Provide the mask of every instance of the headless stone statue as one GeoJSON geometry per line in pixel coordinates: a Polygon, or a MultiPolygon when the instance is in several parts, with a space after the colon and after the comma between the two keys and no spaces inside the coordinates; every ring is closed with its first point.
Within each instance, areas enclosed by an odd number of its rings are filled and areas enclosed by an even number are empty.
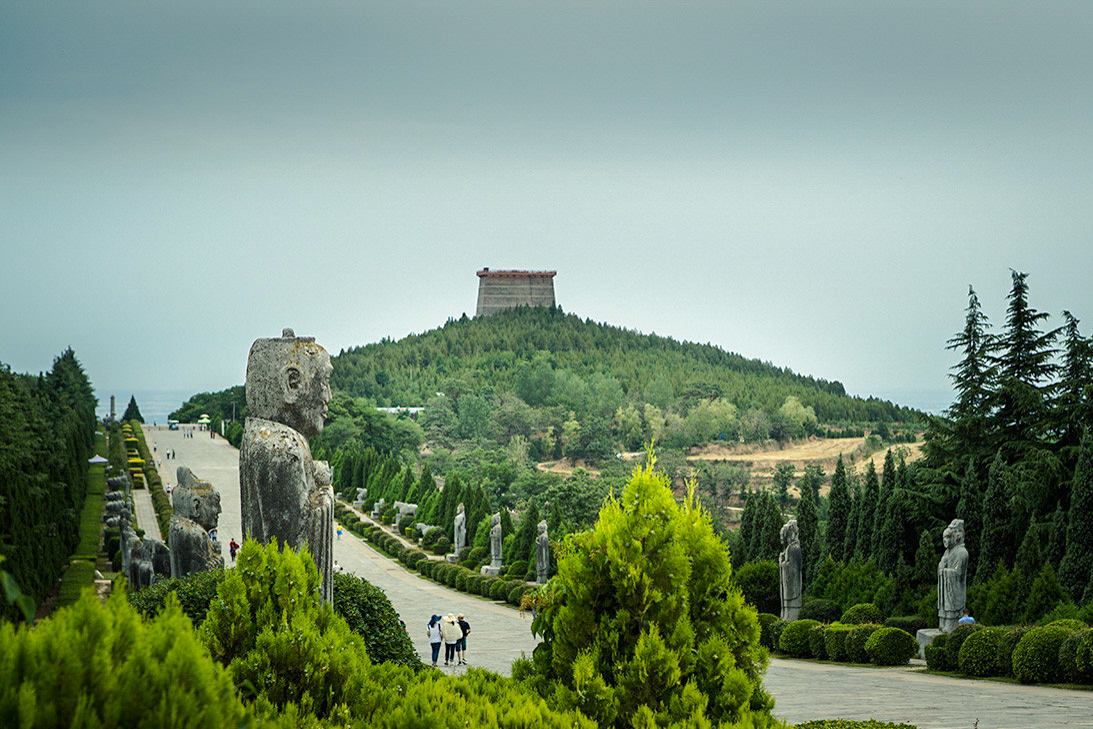
{"type": "Polygon", "coordinates": [[[221,510],[219,493],[207,482],[197,479],[187,467],[177,467],[177,485],[172,494],[173,513],[171,518],[169,534],[171,577],[181,577],[198,572],[223,569],[224,563],[219,544],[210,535],[216,531],[221,510]]]}
{"type": "Polygon", "coordinates": [[[545,519],[537,524],[538,533],[536,540],[536,579],[539,584],[545,584],[549,577],[550,559],[550,551],[549,538],[547,533],[548,525],[545,519]]]}
{"type": "Polygon", "coordinates": [[[155,583],[158,579],[170,577],[170,555],[169,548],[164,543],[154,539],[147,538],[142,540],[138,540],[133,548],[127,574],[131,591],[138,591],[155,583]]]}
{"type": "Polygon", "coordinates": [[[490,542],[491,548],[491,561],[490,565],[481,567],[481,573],[490,576],[496,576],[499,574],[503,564],[502,555],[502,530],[500,522],[500,514],[496,513],[491,516],[490,542]]]}
{"type": "Polygon", "coordinates": [[[964,544],[964,521],[959,519],[954,519],[943,533],[943,541],[946,549],[938,565],[938,607],[939,627],[942,632],[950,632],[954,629],[966,606],[966,575],[969,556],[964,544]]]}
{"type": "Polygon", "coordinates": [[[463,503],[458,503],[457,512],[454,519],[454,554],[458,557],[466,545],[466,521],[465,508],[463,503]]]}
{"type": "Polygon", "coordinates": [[[802,559],[796,520],[791,520],[783,526],[780,533],[783,549],[779,558],[780,590],[782,607],[780,616],[782,620],[791,621],[797,620],[802,603],[802,559]]]}
{"type": "Polygon", "coordinates": [[[249,413],[240,450],[241,508],[244,534],[263,543],[274,537],[281,547],[308,548],[322,576],[320,597],[325,601],[333,601],[334,494],[329,463],[312,459],[308,438],[321,432],[331,397],[329,382],[332,369],[328,353],[310,337],[296,337],[291,329],[285,329],[281,338],[257,339],[251,347],[247,370],[246,391],[249,413]]]}

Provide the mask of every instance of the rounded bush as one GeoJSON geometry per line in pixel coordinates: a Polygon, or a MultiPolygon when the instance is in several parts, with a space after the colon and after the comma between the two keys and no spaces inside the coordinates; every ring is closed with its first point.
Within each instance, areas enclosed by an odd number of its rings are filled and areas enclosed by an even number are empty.
{"type": "Polygon", "coordinates": [[[1001,674],[998,662],[998,649],[1007,632],[1003,627],[987,627],[968,636],[963,642],[958,652],[958,667],[961,672],[975,676],[992,676],[1001,674]]]}
{"type": "Polygon", "coordinates": [[[434,554],[440,555],[444,555],[450,552],[452,548],[451,543],[447,536],[442,534],[440,537],[431,548],[434,554]]]}
{"type": "Polygon", "coordinates": [[[521,583],[516,583],[508,590],[505,599],[508,603],[518,607],[519,606],[523,595],[531,589],[528,585],[521,583]]]}
{"type": "Polygon", "coordinates": [[[1061,680],[1076,683],[1081,682],[1077,670],[1077,650],[1085,633],[1089,632],[1089,628],[1083,628],[1070,634],[1060,647],[1058,658],[1059,662],[1059,673],[1061,680]]]}
{"type": "Polygon", "coordinates": [[[506,571],[506,574],[517,577],[522,579],[528,571],[528,564],[527,560],[518,560],[510,564],[506,571]]]}
{"type": "Polygon", "coordinates": [[[902,629],[891,627],[881,627],[870,635],[865,645],[865,651],[873,663],[884,666],[905,665],[917,652],[918,644],[915,638],[902,629]]]}
{"type": "Polygon", "coordinates": [[[876,631],[882,627],[877,624],[863,624],[852,627],[847,636],[845,643],[847,657],[847,661],[855,663],[869,663],[869,656],[866,651],[865,646],[870,636],[876,631]]]}
{"type": "Polygon", "coordinates": [[[784,630],[790,623],[779,618],[770,626],[771,639],[774,649],[779,649],[781,635],[784,630]]]}
{"type": "Polygon", "coordinates": [[[780,611],[781,603],[778,564],[772,560],[763,560],[745,564],[733,573],[733,579],[741,589],[747,602],[755,606],[758,611],[772,613],[780,611]]]}
{"type": "Polygon", "coordinates": [[[910,634],[915,635],[917,631],[929,627],[928,622],[925,618],[915,615],[909,616],[895,616],[887,618],[883,624],[888,627],[895,627],[904,630],[910,634]]]}
{"type": "Polygon", "coordinates": [[[825,630],[827,626],[821,623],[812,628],[808,633],[809,649],[812,656],[818,659],[826,659],[828,656],[826,651],[825,638],[825,630]]]}
{"type": "Polygon", "coordinates": [[[467,580],[471,574],[468,570],[460,568],[457,573],[454,585],[457,590],[465,592],[467,588],[467,580]]]}
{"type": "Polygon", "coordinates": [[[1081,631],[1087,629],[1088,627],[1083,621],[1076,619],[1060,619],[1046,624],[1049,626],[1061,627],[1071,632],[1081,631]]]}
{"type": "Polygon", "coordinates": [[[490,593],[490,598],[494,600],[505,600],[509,588],[510,590],[510,583],[503,580],[498,580],[491,586],[490,593]]]}
{"type": "Polygon", "coordinates": [[[444,531],[438,528],[434,528],[429,530],[422,538],[422,545],[428,548],[434,546],[442,535],[444,531]]]}
{"type": "Polygon", "coordinates": [[[850,631],[854,626],[843,625],[839,623],[835,623],[827,626],[824,632],[825,652],[829,660],[839,661],[843,661],[847,660],[846,646],[846,639],[850,631]]]}
{"type": "Polygon", "coordinates": [[[1013,674],[1022,683],[1054,683],[1060,681],[1058,658],[1060,648],[1071,632],[1060,626],[1045,626],[1031,629],[1018,643],[1013,652],[1013,674]]]}
{"type": "Polygon", "coordinates": [[[839,620],[842,624],[858,625],[870,623],[873,624],[880,624],[885,618],[878,607],[872,603],[860,603],[848,609],[844,612],[839,620]]]}
{"type": "Polygon", "coordinates": [[[1013,675],[1012,656],[1017,644],[1032,629],[1028,627],[1023,626],[1015,628],[1009,629],[999,644],[997,662],[999,673],[1003,676],[1009,676],[1013,675]]]}
{"type": "Polygon", "coordinates": [[[1075,681],[1079,683],[1093,683],[1093,630],[1082,632],[1075,650],[1075,681]]]}
{"type": "Polygon", "coordinates": [[[833,623],[839,620],[841,612],[840,608],[833,600],[825,599],[814,599],[805,603],[801,609],[799,615],[799,619],[813,619],[823,623],[833,623]]]}
{"type": "Polygon", "coordinates": [[[815,620],[797,620],[788,624],[782,632],[779,641],[779,647],[783,652],[796,657],[808,657],[812,655],[809,643],[809,634],[813,627],[821,624],[815,620]]]}
{"type": "Polygon", "coordinates": [[[758,618],[760,626],[760,644],[771,650],[775,649],[776,645],[773,639],[772,627],[774,623],[778,621],[779,617],[771,613],[759,613],[758,618]]]}
{"type": "Polygon", "coordinates": [[[951,668],[948,670],[957,670],[959,667],[959,652],[965,640],[971,635],[982,630],[984,626],[977,624],[971,624],[969,625],[958,625],[954,630],[949,633],[949,638],[946,644],[947,662],[951,668]]]}
{"type": "Polygon", "coordinates": [[[492,586],[497,583],[502,582],[494,577],[484,577],[479,583],[479,594],[485,597],[490,597],[492,586]]]}

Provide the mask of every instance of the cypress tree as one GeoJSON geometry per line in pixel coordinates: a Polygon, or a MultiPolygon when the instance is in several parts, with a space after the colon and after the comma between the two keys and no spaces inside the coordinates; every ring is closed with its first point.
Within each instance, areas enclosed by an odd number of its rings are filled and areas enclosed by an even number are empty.
{"type": "Polygon", "coordinates": [[[131,396],[129,403],[123,415],[122,420],[125,421],[135,420],[142,424],[145,422],[141,414],[134,396],[131,396]]]}
{"type": "Polygon", "coordinates": [[[841,453],[838,458],[832,478],[829,496],[829,507],[826,543],[828,552],[837,561],[843,561],[844,547],[852,504],[848,488],[844,462],[841,453]]]}
{"type": "Polygon", "coordinates": [[[757,499],[749,489],[745,494],[743,511],[741,517],[740,536],[739,540],[742,560],[744,562],[750,561],[753,551],[755,536],[755,522],[757,499]]]}
{"type": "Polygon", "coordinates": [[[531,502],[521,519],[513,545],[513,561],[529,559],[533,556],[538,523],[540,519],[538,507],[535,502],[531,502]]]}
{"type": "MultiPolygon", "coordinates": [[[[850,492],[851,496],[850,500],[851,506],[848,518],[843,548],[844,561],[850,562],[854,557],[860,532],[861,514],[863,497],[860,485],[855,484],[851,486],[850,492]]],[[[828,544],[832,542],[829,537],[828,544]]]]}
{"type": "Polygon", "coordinates": [[[1088,434],[1082,440],[1077,467],[1072,482],[1065,554],[1059,569],[1059,582],[1075,601],[1083,599],[1093,571],[1093,437],[1088,434]]]}
{"type": "Polygon", "coordinates": [[[975,576],[978,583],[986,582],[1000,560],[1007,565],[1010,561],[1012,537],[1010,500],[1012,489],[1012,477],[999,451],[994,458],[988,474],[988,487],[983,502],[983,519],[981,537],[981,552],[978,562],[979,568],[975,576]]]}
{"type": "Polygon", "coordinates": [[[1046,554],[1046,559],[1054,565],[1061,565],[1062,560],[1066,550],[1066,537],[1068,525],[1067,514],[1060,505],[1056,509],[1052,519],[1050,540],[1046,554]]]}
{"type": "Polygon", "coordinates": [[[873,462],[869,460],[865,474],[861,514],[859,528],[860,534],[855,551],[855,558],[863,561],[874,556],[874,536],[876,532],[876,517],[880,500],[880,488],[877,474],[873,462]]]}
{"type": "Polygon", "coordinates": [[[780,532],[783,522],[781,512],[773,496],[768,492],[764,492],[761,504],[761,512],[757,519],[756,549],[751,561],[764,560],[777,560],[781,550],[780,532]]]}
{"type": "MultiPolygon", "coordinates": [[[[885,573],[894,575],[900,558],[903,552],[903,532],[906,519],[904,508],[904,490],[898,489],[886,496],[883,520],[878,519],[882,525],[875,535],[874,555],[878,566],[885,573]]],[[[878,510],[878,516],[882,513],[878,510]]]]}
{"type": "Polygon", "coordinates": [[[916,551],[914,562],[914,581],[917,586],[924,586],[936,583],[937,566],[940,557],[935,536],[930,530],[922,530],[916,551]]]}
{"type": "Polygon", "coordinates": [[[811,489],[802,489],[802,495],[798,502],[797,511],[798,535],[800,544],[802,560],[802,573],[803,585],[807,588],[811,583],[819,564],[821,550],[820,545],[820,536],[818,532],[818,513],[815,499],[811,489]]]}
{"type": "Polygon", "coordinates": [[[969,584],[973,581],[977,562],[980,553],[981,511],[982,506],[981,485],[977,475],[976,460],[970,459],[961,486],[961,493],[956,512],[956,517],[962,519],[965,524],[965,544],[969,557],[966,580],[969,584]]]}

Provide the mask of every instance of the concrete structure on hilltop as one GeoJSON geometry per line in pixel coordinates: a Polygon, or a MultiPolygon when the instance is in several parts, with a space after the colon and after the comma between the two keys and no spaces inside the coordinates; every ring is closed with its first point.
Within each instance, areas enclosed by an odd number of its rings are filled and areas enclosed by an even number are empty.
{"type": "Polygon", "coordinates": [[[476,316],[485,316],[522,305],[551,307],[555,305],[553,281],[556,271],[530,271],[510,270],[492,271],[488,268],[484,268],[476,273],[480,280],[476,316]]]}

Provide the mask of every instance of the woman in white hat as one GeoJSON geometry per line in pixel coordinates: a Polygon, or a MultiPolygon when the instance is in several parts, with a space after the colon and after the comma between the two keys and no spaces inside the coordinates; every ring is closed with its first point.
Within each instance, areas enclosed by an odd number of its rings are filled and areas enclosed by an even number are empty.
{"type": "Polygon", "coordinates": [[[450,613],[441,620],[441,635],[445,644],[445,666],[454,665],[456,644],[462,636],[462,631],[456,622],[454,614],[450,613]]]}

